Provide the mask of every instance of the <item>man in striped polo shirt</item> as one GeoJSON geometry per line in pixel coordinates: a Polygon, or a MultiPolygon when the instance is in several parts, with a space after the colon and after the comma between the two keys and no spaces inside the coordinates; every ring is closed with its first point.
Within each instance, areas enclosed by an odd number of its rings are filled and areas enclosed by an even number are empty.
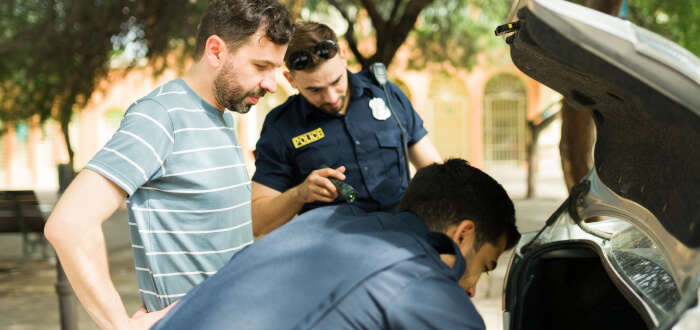
{"type": "Polygon", "coordinates": [[[251,188],[240,147],[235,136],[232,112],[246,113],[265,94],[276,90],[275,69],[281,66],[286,48],[294,32],[293,17],[278,0],[210,0],[204,12],[197,37],[194,64],[185,75],[158,88],[132,105],[127,111],[119,129],[112,138],[85,167],[60,199],[46,225],[45,233],[58,255],[78,298],[100,328],[146,328],[165,315],[170,306],[197,284],[215,273],[238,251],[253,242],[250,209],[251,188]],[[145,307],[130,318],[110,279],[102,224],[126,198],[132,242],[140,294],[145,307]]]}

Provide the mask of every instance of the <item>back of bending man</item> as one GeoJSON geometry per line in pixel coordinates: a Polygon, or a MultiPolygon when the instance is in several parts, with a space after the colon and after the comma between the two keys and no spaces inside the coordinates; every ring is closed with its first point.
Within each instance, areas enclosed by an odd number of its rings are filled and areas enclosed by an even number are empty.
{"type": "Polygon", "coordinates": [[[470,299],[475,293],[475,286],[481,274],[493,270],[500,255],[514,246],[520,237],[515,224],[514,207],[504,189],[488,175],[457,158],[418,170],[400,202],[397,214],[377,212],[368,214],[350,204],[320,208],[303,214],[236,254],[229,263],[216,274],[192,290],[154,329],[484,329],[485,325],[470,299]]]}
{"type": "Polygon", "coordinates": [[[328,177],[344,180],[355,188],[359,194],[353,204],[367,212],[378,211],[394,212],[408,181],[406,173],[410,168],[404,162],[401,138],[402,131],[389,109],[390,103],[407,134],[408,153],[411,162],[417,169],[442,160],[427,136],[423,123],[406,96],[398,87],[390,82],[386,86],[390,99],[386,99],[385,93],[368,70],[355,73],[348,72],[346,53],[337,43],[337,36],[328,26],[318,23],[307,22],[297,24],[295,36],[285,55],[286,71],[283,75],[300,94],[292,96],[282,105],[272,110],[266,118],[257,147],[256,171],[252,183],[252,210],[254,235],[265,234],[286,223],[296,215],[321,206],[344,203],[328,177]],[[318,170],[324,164],[332,168],[318,170]]]}
{"type": "Polygon", "coordinates": [[[61,197],[47,223],[44,233],[54,247],[79,300],[100,328],[146,328],[167,312],[166,308],[182,297],[194,286],[216,272],[239,250],[253,242],[250,212],[250,182],[235,134],[232,111],[245,113],[267,92],[276,92],[275,69],[280,66],[294,27],[293,18],[278,0],[210,0],[204,12],[197,36],[194,63],[185,75],[158,88],[129,107],[117,132],[85,167],[61,197]],[[130,230],[140,296],[145,307],[130,318],[119,295],[110,279],[102,224],[126,198],[130,230]]]}

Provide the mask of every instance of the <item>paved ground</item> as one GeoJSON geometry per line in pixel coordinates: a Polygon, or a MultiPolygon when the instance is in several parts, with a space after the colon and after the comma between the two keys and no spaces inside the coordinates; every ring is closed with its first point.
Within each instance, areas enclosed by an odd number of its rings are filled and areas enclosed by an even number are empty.
{"type": "MultiPolygon", "coordinates": [[[[55,293],[56,272],[55,259],[42,259],[39,252],[19,265],[17,260],[21,255],[21,240],[18,234],[0,234],[0,329],[12,330],[31,329],[60,329],[58,299],[55,293]]],[[[532,199],[525,199],[525,170],[492,170],[488,172],[502,183],[515,202],[518,225],[521,232],[537,230],[543,225],[545,220],[562,202],[566,194],[559,167],[555,162],[542,167],[538,175],[537,196],[532,199]]],[[[111,275],[117,289],[124,300],[128,311],[135,312],[140,306],[128,231],[127,217],[125,211],[118,211],[103,226],[109,253],[111,275]]],[[[502,330],[501,295],[505,271],[510,258],[510,253],[505,253],[498,262],[498,267],[488,276],[483,276],[477,288],[477,295],[474,301],[478,309],[482,314],[489,330],[502,330]]],[[[98,329],[78,303],[78,325],[80,329],[98,329]]],[[[56,201],[55,192],[40,192],[39,199],[48,206],[56,201]]]]}

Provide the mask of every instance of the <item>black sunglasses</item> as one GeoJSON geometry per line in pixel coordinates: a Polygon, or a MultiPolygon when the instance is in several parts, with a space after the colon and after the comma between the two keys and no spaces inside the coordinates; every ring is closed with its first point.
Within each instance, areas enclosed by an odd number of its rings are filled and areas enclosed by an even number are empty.
{"type": "MultiPolygon", "coordinates": [[[[294,70],[303,70],[308,64],[310,60],[310,54],[309,50],[305,49],[301,49],[294,52],[288,57],[287,62],[287,68],[294,70]]],[[[316,44],[312,49],[313,54],[325,60],[331,59],[337,54],[338,48],[337,44],[331,40],[326,40],[316,44]]]]}

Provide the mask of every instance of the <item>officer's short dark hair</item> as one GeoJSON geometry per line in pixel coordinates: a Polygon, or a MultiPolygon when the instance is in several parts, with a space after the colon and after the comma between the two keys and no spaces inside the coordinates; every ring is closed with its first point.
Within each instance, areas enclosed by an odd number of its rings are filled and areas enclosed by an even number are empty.
{"type": "Polygon", "coordinates": [[[515,212],[513,203],[502,186],[490,176],[469,164],[465,159],[449,159],[443,164],[434,164],[418,170],[415,176],[410,182],[397,208],[397,213],[406,211],[413,213],[423,220],[431,231],[446,232],[450,226],[459,224],[463,220],[472,220],[475,224],[476,234],[475,249],[479,249],[483,243],[488,242],[496,245],[501,237],[506,236],[506,249],[510,249],[519,241],[520,235],[515,224],[515,212]]]}
{"type": "Polygon", "coordinates": [[[261,28],[267,31],[266,35],[274,44],[285,45],[290,42],[294,34],[294,19],[291,14],[282,3],[277,0],[210,0],[206,7],[201,20],[197,36],[194,60],[198,60],[203,56],[207,39],[213,35],[219,36],[233,52],[247,42],[250,36],[254,34],[261,28]]]}
{"type": "MultiPolygon", "coordinates": [[[[290,55],[299,50],[304,49],[313,49],[315,45],[322,41],[331,40],[337,44],[338,39],[334,31],[326,25],[321,23],[307,21],[297,23],[296,26],[294,36],[287,49],[284,59],[285,63],[286,63],[290,55]]],[[[313,54],[310,54],[310,61],[303,70],[306,72],[312,72],[325,60],[313,54]]],[[[295,70],[288,68],[292,73],[295,70]]]]}

